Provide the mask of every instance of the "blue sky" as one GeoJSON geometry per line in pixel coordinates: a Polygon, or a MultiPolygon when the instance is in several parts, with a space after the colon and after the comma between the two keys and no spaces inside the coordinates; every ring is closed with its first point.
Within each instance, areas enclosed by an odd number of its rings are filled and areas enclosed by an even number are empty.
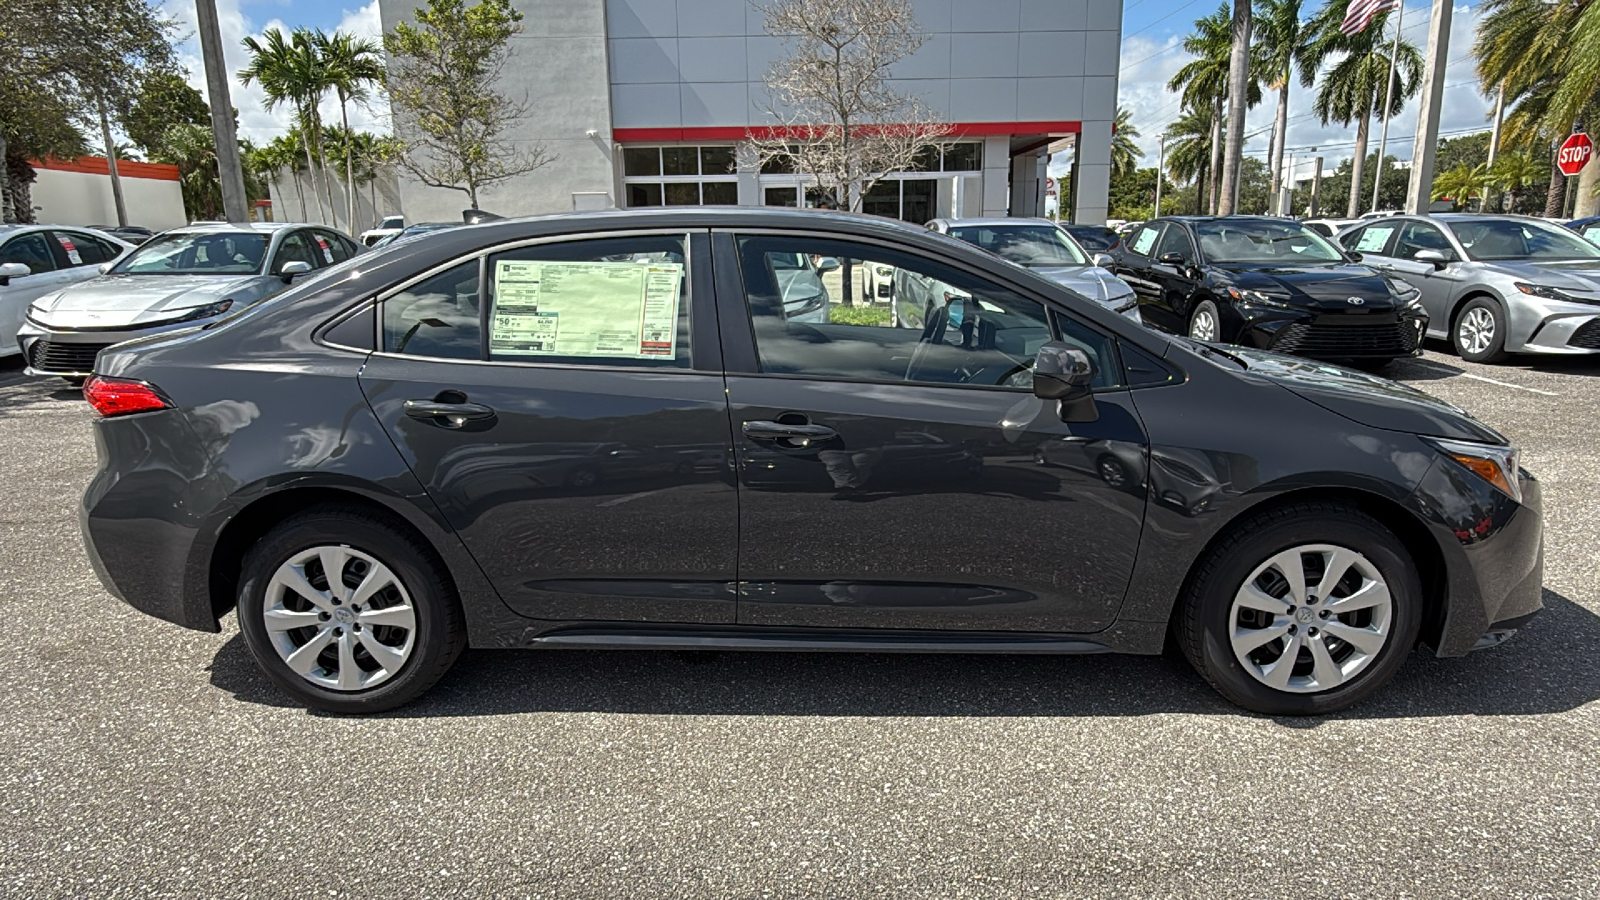
{"type": "MultiPolygon", "coordinates": [[[[1164,85],[1189,58],[1179,46],[1195,18],[1213,11],[1220,0],[1126,0],[1119,103],[1133,110],[1146,165],[1155,165],[1158,133],[1179,115],[1178,99],[1164,85]]],[[[230,69],[236,70],[244,64],[243,37],[275,27],[316,27],[349,30],[376,39],[380,34],[377,0],[365,3],[331,0],[216,0],[230,69]]],[[[1493,100],[1479,94],[1469,52],[1478,12],[1474,5],[1454,8],[1441,133],[1447,135],[1485,128],[1493,100]]],[[[1310,113],[1312,91],[1292,87],[1288,148],[1318,147],[1328,169],[1352,154],[1354,128],[1334,123],[1324,126],[1310,113]]],[[[288,129],[288,112],[263,110],[260,89],[234,84],[233,103],[240,111],[241,134],[257,141],[269,140],[288,129]]],[[[1246,151],[1264,159],[1277,96],[1269,94],[1247,119],[1246,151]]],[[[1392,121],[1389,153],[1403,159],[1409,158],[1418,104],[1414,101],[1392,121]]],[[[1404,10],[1404,37],[1420,47],[1426,47],[1431,5],[1414,0],[1404,10]]],[[[386,131],[387,111],[381,107],[353,112],[352,125],[386,131]]],[[[190,71],[190,81],[204,89],[197,45],[192,39],[179,49],[190,71]]],[[[192,35],[194,9],[192,0],[171,0],[165,8],[192,35]]],[[[1312,151],[1301,150],[1300,175],[1309,175],[1312,151]]],[[[1065,169],[1067,154],[1053,161],[1052,169],[1065,169]]],[[[323,114],[337,116],[337,109],[330,99],[323,114]]],[[[1371,149],[1375,150],[1379,127],[1373,123],[1371,149]]],[[[1316,0],[1306,0],[1307,16],[1316,8],[1316,0]]]]}

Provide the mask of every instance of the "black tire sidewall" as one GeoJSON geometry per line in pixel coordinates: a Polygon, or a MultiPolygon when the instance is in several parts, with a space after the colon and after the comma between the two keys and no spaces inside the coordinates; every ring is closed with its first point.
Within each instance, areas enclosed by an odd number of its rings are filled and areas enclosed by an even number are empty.
{"type": "Polygon", "coordinates": [[[1503,308],[1497,301],[1484,297],[1478,297],[1469,301],[1461,310],[1451,327],[1450,340],[1453,348],[1459,357],[1469,362],[1490,363],[1505,359],[1508,354],[1504,350],[1507,324],[1507,317],[1503,308]],[[1460,344],[1459,331],[1461,323],[1470,312],[1477,308],[1486,308],[1494,318],[1495,326],[1494,336],[1487,349],[1480,354],[1471,354],[1460,344]]]}
{"type": "Polygon", "coordinates": [[[348,516],[335,512],[305,515],[288,520],[267,534],[247,553],[243,564],[237,614],[241,632],[254,658],[270,680],[305,705],[328,712],[351,713],[381,712],[405,704],[431,687],[455,659],[462,645],[459,609],[453,589],[427,551],[397,531],[362,515],[348,516]],[[300,677],[283,662],[272,644],[263,619],[266,587],[277,567],[296,554],[312,547],[331,544],[346,546],[372,556],[392,571],[403,585],[416,612],[417,630],[411,655],[398,673],[375,687],[357,692],[344,692],[325,689],[300,677]]]}
{"type": "Polygon", "coordinates": [[[1363,700],[1388,682],[1404,663],[1416,641],[1422,617],[1422,589],[1413,564],[1397,550],[1401,543],[1375,520],[1354,511],[1332,511],[1312,518],[1286,517],[1254,524],[1204,576],[1189,601],[1198,605],[1202,658],[1196,662],[1208,679],[1225,697],[1252,711],[1269,715],[1313,715],[1336,711],[1363,700]],[[1394,616],[1388,641],[1368,667],[1340,687],[1325,692],[1305,694],[1278,691],[1258,681],[1236,660],[1228,637],[1233,598],[1247,576],[1271,556],[1295,546],[1318,543],[1337,545],[1362,553],[1378,570],[1390,589],[1394,616]]]}

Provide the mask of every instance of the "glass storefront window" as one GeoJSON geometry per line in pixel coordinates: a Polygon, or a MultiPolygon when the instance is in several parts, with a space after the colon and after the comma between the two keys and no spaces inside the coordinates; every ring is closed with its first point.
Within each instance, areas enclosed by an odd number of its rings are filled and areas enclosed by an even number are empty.
{"type": "Polygon", "coordinates": [[[736,205],[738,201],[737,183],[733,182],[703,182],[701,186],[702,196],[702,203],[706,205],[736,205]]]}
{"type": "Polygon", "coordinates": [[[720,146],[716,147],[700,147],[700,174],[707,176],[732,175],[735,171],[735,161],[734,148],[730,146],[720,146]]]}
{"type": "Polygon", "coordinates": [[[692,176],[699,175],[699,156],[698,149],[693,147],[662,147],[663,163],[662,174],[669,176],[692,176]]]}
{"type": "Polygon", "coordinates": [[[661,206],[663,197],[662,187],[659,183],[635,183],[626,185],[627,207],[642,207],[661,206]]]}
{"type": "Polygon", "coordinates": [[[647,148],[624,148],[624,175],[629,176],[652,176],[661,174],[659,148],[651,147],[647,148]]]}
{"type": "Polygon", "coordinates": [[[676,205],[698,205],[700,201],[699,191],[700,184],[692,182],[685,183],[666,183],[665,188],[665,205],[671,206],[676,205]]]}

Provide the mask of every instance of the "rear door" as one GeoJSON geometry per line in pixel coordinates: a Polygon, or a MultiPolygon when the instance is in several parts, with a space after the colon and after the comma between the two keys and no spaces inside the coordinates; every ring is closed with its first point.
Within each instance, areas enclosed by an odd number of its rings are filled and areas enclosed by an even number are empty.
{"type": "Polygon", "coordinates": [[[1168,331],[1179,331],[1182,326],[1162,304],[1162,283],[1153,271],[1154,261],[1153,256],[1163,225],[1158,222],[1143,225],[1131,232],[1124,240],[1116,253],[1117,266],[1112,270],[1134,290],[1139,299],[1141,316],[1146,323],[1168,331]]]}
{"type": "Polygon", "coordinates": [[[1127,394],[1113,338],[1069,316],[1049,313],[1042,301],[963,269],[883,244],[790,233],[716,234],[718,302],[740,480],[740,623],[767,626],[1080,633],[1110,624],[1127,589],[1143,518],[1147,467],[1145,437],[1127,394]],[[922,325],[895,327],[880,306],[845,310],[838,280],[826,279],[833,312],[823,323],[788,319],[774,260],[796,253],[846,260],[843,272],[870,264],[900,268],[937,298],[922,325]],[[1069,424],[1031,392],[1031,366],[1039,346],[1056,335],[1084,349],[1096,366],[1100,416],[1097,422],[1069,424]]]}
{"type": "Polygon", "coordinates": [[[730,623],[735,619],[737,496],[729,459],[730,431],[704,233],[675,232],[527,243],[443,265],[381,301],[381,350],[371,356],[360,378],[370,403],[415,474],[511,607],[523,616],[551,620],[730,623]]]}

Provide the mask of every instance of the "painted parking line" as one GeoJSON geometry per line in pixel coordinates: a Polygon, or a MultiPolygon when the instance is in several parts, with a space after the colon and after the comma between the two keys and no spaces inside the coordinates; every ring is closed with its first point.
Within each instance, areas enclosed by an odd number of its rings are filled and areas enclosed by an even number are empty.
{"type": "Polygon", "coordinates": [[[1468,378],[1496,385],[1546,396],[1561,396],[1558,392],[1543,390],[1515,384],[1431,363],[1426,360],[1414,359],[1409,361],[1413,365],[1424,366],[1434,371],[1468,378]]]}

